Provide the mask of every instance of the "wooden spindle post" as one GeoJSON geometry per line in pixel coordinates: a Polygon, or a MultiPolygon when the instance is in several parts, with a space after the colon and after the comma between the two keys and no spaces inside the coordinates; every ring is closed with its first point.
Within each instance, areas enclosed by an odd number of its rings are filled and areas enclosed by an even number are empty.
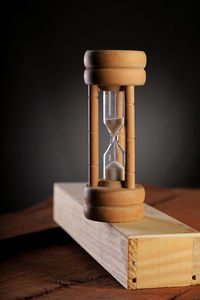
{"type": "Polygon", "coordinates": [[[88,97],[89,119],[89,160],[88,158],[89,166],[89,184],[91,187],[95,187],[98,185],[99,173],[99,144],[98,129],[99,125],[98,106],[98,86],[96,85],[89,85],[88,88],[88,97]]]}
{"type": "Polygon", "coordinates": [[[125,88],[125,116],[126,136],[126,147],[125,152],[126,150],[126,156],[125,173],[126,187],[129,189],[135,189],[135,129],[134,102],[134,86],[128,86],[126,87],[125,88]]]}

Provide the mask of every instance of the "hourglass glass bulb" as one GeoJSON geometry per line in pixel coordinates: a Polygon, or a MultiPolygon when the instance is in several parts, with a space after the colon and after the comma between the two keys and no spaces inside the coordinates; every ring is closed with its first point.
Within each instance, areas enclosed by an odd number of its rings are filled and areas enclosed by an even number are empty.
{"type": "Polygon", "coordinates": [[[118,135],[124,123],[123,108],[123,98],[118,100],[117,92],[105,91],[103,93],[103,117],[104,123],[110,134],[110,144],[107,150],[104,154],[104,179],[109,180],[120,180],[120,181],[124,180],[124,152],[118,142],[118,135]]]}
{"type": "Polygon", "coordinates": [[[112,119],[107,119],[106,122],[106,126],[112,135],[114,136],[119,132],[122,127],[124,122],[123,118],[110,118],[112,119]]]}
{"type": "Polygon", "coordinates": [[[124,166],[118,161],[120,157],[121,157],[120,161],[123,162],[123,151],[120,147],[116,140],[115,139],[111,145],[110,145],[108,149],[105,153],[105,162],[104,175],[104,179],[109,180],[119,181],[123,181],[124,179],[124,166]]]}

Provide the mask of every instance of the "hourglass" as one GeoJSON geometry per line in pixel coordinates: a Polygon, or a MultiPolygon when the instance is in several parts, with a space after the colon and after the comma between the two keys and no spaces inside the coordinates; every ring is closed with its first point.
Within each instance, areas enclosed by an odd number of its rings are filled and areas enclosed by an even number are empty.
{"type": "Polygon", "coordinates": [[[84,63],[86,68],[84,74],[84,78],[85,82],[88,86],[89,130],[89,182],[84,191],[84,214],[86,218],[97,221],[114,222],[127,222],[136,221],[142,218],[144,214],[144,204],[145,192],[142,185],[135,183],[135,133],[134,100],[134,86],[143,85],[146,79],[146,74],[144,68],[146,65],[146,54],[142,51],[112,50],[88,50],[84,56],[84,63]],[[107,129],[110,136],[110,142],[103,156],[103,178],[99,178],[99,138],[98,134],[99,122],[98,110],[99,102],[103,107],[103,122],[107,129]],[[103,95],[103,99],[99,99],[99,94],[103,95]]]}

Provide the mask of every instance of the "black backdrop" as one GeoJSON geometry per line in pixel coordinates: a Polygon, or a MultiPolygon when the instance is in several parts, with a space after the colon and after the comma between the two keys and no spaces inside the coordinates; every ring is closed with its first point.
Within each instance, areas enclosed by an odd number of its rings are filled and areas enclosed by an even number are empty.
{"type": "MultiPolygon", "coordinates": [[[[147,81],[144,87],[136,87],[136,177],[138,181],[165,186],[176,186],[199,187],[199,80],[198,7],[191,1],[173,1],[148,2],[140,1],[93,1],[89,2],[45,1],[8,1],[2,8],[3,23],[2,28],[2,42],[4,70],[3,123],[3,142],[2,171],[4,182],[1,203],[1,211],[9,211],[23,208],[46,199],[52,194],[53,183],[61,181],[87,181],[87,89],[83,81],[83,56],[86,49],[121,49],[144,50],[147,55],[147,81]]],[[[101,123],[100,130],[100,141],[101,153],[106,149],[108,141],[107,132],[101,123]]]]}

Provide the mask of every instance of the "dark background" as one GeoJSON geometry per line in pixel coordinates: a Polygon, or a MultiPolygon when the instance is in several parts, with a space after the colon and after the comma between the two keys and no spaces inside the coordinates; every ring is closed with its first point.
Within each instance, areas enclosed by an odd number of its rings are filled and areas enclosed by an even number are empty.
{"type": "MultiPolygon", "coordinates": [[[[199,86],[199,48],[198,7],[191,1],[172,2],[168,1],[153,2],[137,1],[107,1],[75,2],[47,1],[7,1],[1,9],[3,20],[1,39],[2,43],[4,68],[3,123],[2,145],[4,152],[2,159],[3,191],[1,199],[1,211],[6,212],[21,209],[47,199],[52,193],[53,183],[62,181],[87,181],[87,89],[83,81],[83,54],[88,49],[119,49],[144,50],[147,55],[147,81],[144,87],[136,87],[136,179],[141,182],[172,187],[184,186],[195,187],[199,186],[199,86]]],[[[101,124],[100,137],[101,152],[105,151],[108,141],[108,134],[101,124]]]]}

